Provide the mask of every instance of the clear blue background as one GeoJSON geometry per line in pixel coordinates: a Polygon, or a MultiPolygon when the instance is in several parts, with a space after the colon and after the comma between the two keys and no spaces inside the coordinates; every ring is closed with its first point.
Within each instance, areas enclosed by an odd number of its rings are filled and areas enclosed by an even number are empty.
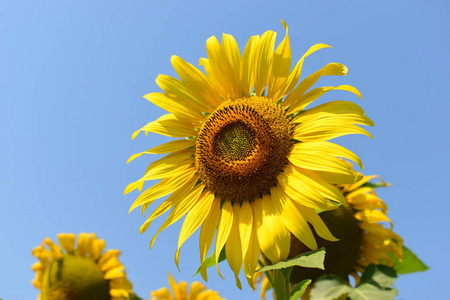
{"type": "MultiPolygon", "coordinates": [[[[0,198],[0,296],[5,300],[35,299],[38,293],[30,284],[34,275],[30,267],[36,260],[30,254],[31,249],[48,236],[55,240],[58,232],[94,232],[106,240],[108,248],[118,248],[123,251],[122,260],[138,295],[148,299],[150,291],[167,285],[166,272],[170,270],[177,280],[201,280],[191,277],[198,265],[198,235],[192,237],[181,250],[181,275],[176,269],[173,258],[181,221],[159,236],[153,249],[149,251],[149,242],[162,220],[155,222],[146,234],[139,235],[139,227],[144,220],[139,211],[126,212],[138,193],[122,196],[124,187],[141,176],[147,165],[158,156],[144,156],[126,166],[128,156],[157,145],[169,139],[155,135],[141,135],[132,142],[131,133],[164,112],[141,97],[145,93],[160,91],[154,80],[159,73],[174,75],[169,56],[175,54],[196,65],[199,58],[206,56],[205,41],[211,35],[221,36],[223,32],[234,35],[242,49],[249,37],[271,29],[278,32],[278,43],[285,34],[279,19],[285,20],[289,26],[294,58],[298,59],[311,45],[321,42],[332,45],[335,49],[324,49],[308,58],[303,75],[312,72],[329,62],[341,62],[349,67],[349,76],[320,79],[319,85],[351,84],[359,88],[365,98],[361,101],[347,92],[336,92],[325,100],[345,99],[358,102],[377,125],[369,130],[376,139],[359,136],[349,136],[336,141],[359,154],[365,164],[365,174],[378,174],[395,186],[378,191],[389,206],[389,214],[406,245],[413,249],[431,268],[428,272],[401,276],[396,285],[400,292],[397,299],[445,299],[448,295],[448,279],[450,244],[448,237],[449,167],[448,163],[449,65],[449,1],[365,1],[361,0],[331,1],[165,1],[0,1],[0,198]]],[[[247,285],[242,292],[237,289],[228,266],[222,263],[223,281],[212,268],[207,286],[229,299],[258,299],[247,285]]]]}

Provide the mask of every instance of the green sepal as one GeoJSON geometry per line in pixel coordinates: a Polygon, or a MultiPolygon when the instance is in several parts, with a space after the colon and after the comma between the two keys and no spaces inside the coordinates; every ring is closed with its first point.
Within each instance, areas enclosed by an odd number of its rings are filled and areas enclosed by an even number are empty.
{"type": "Polygon", "coordinates": [[[290,295],[290,300],[295,300],[300,299],[303,294],[305,293],[306,289],[309,285],[311,282],[311,280],[310,279],[306,279],[297,284],[291,291],[289,297],[290,295]]]}
{"type": "Polygon", "coordinates": [[[404,246],[403,247],[403,257],[402,261],[399,261],[398,258],[391,254],[390,253],[390,257],[395,261],[394,269],[396,270],[397,274],[405,274],[425,271],[429,269],[429,267],[423,262],[408,248],[404,246]]]}
{"type": "Polygon", "coordinates": [[[265,266],[257,270],[256,272],[264,272],[274,270],[286,269],[292,267],[297,266],[311,268],[315,268],[324,269],[325,248],[320,248],[320,249],[313,251],[303,253],[294,258],[283,261],[270,265],[265,266]]]}
{"type": "MultiPolygon", "coordinates": [[[[206,269],[211,267],[215,265],[216,264],[215,255],[215,250],[210,256],[205,259],[204,264],[206,269]]],[[[221,252],[220,253],[218,262],[220,263],[221,262],[225,260],[226,258],[225,248],[222,248],[221,252]]],[[[201,267],[200,265],[197,270],[195,274],[191,276],[194,276],[200,273],[201,267]]]]}
{"type": "Polygon", "coordinates": [[[386,183],[382,181],[381,181],[373,183],[374,182],[368,182],[364,183],[361,187],[377,188],[386,187],[391,187],[394,185],[390,183],[386,183]]]}

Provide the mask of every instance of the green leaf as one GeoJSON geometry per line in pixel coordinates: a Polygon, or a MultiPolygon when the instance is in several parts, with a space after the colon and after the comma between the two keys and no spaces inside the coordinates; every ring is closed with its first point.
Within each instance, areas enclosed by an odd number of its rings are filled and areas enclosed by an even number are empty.
{"type": "Polygon", "coordinates": [[[324,269],[323,263],[325,255],[325,248],[320,248],[319,250],[313,251],[303,253],[294,258],[279,262],[275,264],[264,266],[255,272],[264,272],[274,270],[286,269],[290,267],[297,266],[312,268],[324,269]]]}
{"type": "Polygon", "coordinates": [[[396,295],[398,291],[395,289],[380,289],[373,285],[368,283],[360,285],[356,288],[352,290],[349,296],[351,300],[393,300],[396,295]]]}
{"type": "MultiPolygon", "coordinates": [[[[215,265],[215,250],[209,257],[205,259],[204,263],[206,268],[209,268],[215,265]]],[[[219,263],[225,260],[226,258],[225,248],[223,248],[220,253],[219,258],[219,263]]],[[[194,276],[200,273],[201,267],[199,267],[194,275],[191,276],[194,276]]]]}
{"type": "Polygon", "coordinates": [[[314,285],[310,293],[310,300],[333,300],[352,292],[352,288],[342,281],[339,277],[332,275],[325,275],[320,278],[314,285]]]}
{"type": "Polygon", "coordinates": [[[367,283],[371,284],[380,288],[390,288],[395,282],[397,278],[397,275],[394,269],[384,265],[369,265],[365,270],[362,276],[360,281],[360,285],[367,283]]]}
{"type": "Polygon", "coordinates": [[[290,294],[290,300],[295,300],[300,299],[306,290],[306,289],[311,282],[311,280],[310,279],[306,279],[297,284],[291,291],[290,294]]]}
{"type": "Polygon", "coordinates": [[[366,268],[364,273],[361,278],[360,283],[354,288],[350,287],[346,283],[336,276],[332,275],[327,275],[320,278],[313,286],[310,296],[311,300],[335,300],[345,295],[352,300],[393,300],[398,291],[394,288],[391,288],[397,278],[395,270],[383,265],[371,265],[366,268]]]}
{"type": "Polygon", "coordinates": [[[425,271],[429,269],[429,267],[422,262],[411,250],[404,246],[403,247],[403,260],[400,262],[394,255],[390,255],[391,257],[395,262],[394,268],[397,272],[397,274],[405,274],[418,272],[425,271]]]}

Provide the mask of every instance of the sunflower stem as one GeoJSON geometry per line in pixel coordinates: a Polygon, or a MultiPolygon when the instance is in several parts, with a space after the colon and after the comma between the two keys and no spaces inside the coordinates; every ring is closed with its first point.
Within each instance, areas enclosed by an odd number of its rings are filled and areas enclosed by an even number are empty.
{"type": "Polygon", "coordinates": [[[276,300],[289,300],[289,276],[291,271],[291,267],[286,269],[274,270],[273,273],[273,288],[275,292],[276,300]]]}

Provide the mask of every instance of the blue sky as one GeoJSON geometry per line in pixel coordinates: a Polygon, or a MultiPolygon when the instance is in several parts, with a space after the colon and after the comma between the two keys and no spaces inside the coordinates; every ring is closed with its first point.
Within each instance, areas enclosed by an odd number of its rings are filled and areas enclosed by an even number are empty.
{"type": "MultiPolygon", "coordinates": [[[[160,91],[154,81],[158,74],[175,75],[169,59],[174,53],[194,64],[206,55],[205,42],[210,35],[232,34],[242,48],[250,36],[272,29],[278,33],[278,43],[285,34],[280,19],[285,20],[289,26],[293,55],[296,60],[314,43],[327,43],[335,48],[322,50],[306,60],[304,74],[309,74],[329,62],[339,62],[349,66],[349,76],[321,79],[320,85],[352,84],[362,92],[363,101],[344,92],[337,92],[324,99],[357,101],[374,121],[373,140],[363,136],[351,136],[335,140],[359,155],[364,162],[366,174],[378,174],[395,186],[378,191],[389,207],[389,214],[406,245],[415,251],[431,268],[428,272],[402,276],[397,282],[398,299],[444,299],[447,295],[450,243],[448,239],[447,211],[449,172],[448,154],[449,70],[449,1],[365,1],[361,0],[329,1],[231,1],[216,3],[204,1],[25,1],[0,1],[0,155],[1,165],[0,256],[3,262],[0,277],[0,297],[6,300],[35,299],[38,293],[30,284],[34,275],[29,267],[36,261],[29,252],[47,236],[55,239],[58,232],[94,232],[106,240],[108,248],[120,248],[123,252],[122,259],[136,292],[147,299],[150,291],[167,285],[166,272],[170,271],[177,280],[201,280],[192,276],[198,265],[198,235],[193,236],[183,247],[181,253],[181,275],[176,269],[174,258],[180,222],[158,236],[154,248],[149,251],[149,242],[162,220],[157,220],[146,234],[139,235],[139,228],[144,220],[138,210],[128,214],[128,209],[138,193],[122,196],[124,187],[142,174],[146,166],[159,156],[146,156],[125,165],[129,156],[157,145],[169,139],[156,135],[141,135],[132,142],[131,133],[164,112],[141,97],[146,93],[160,91]]],[[[248,286],[241,292],[235,286],[232,272],[223,264],[224,281],[211,269],[208,287],[219,291],[227,299],[258,299],[248,286]]]]}

